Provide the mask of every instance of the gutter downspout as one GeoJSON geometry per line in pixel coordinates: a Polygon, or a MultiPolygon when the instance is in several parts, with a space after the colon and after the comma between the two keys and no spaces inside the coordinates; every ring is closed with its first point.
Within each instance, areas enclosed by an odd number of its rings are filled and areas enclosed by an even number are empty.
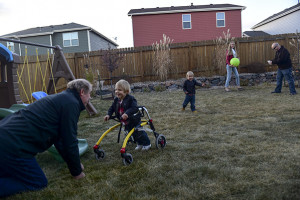
{"type": "Polygon", "coordinates": [[[87,30],[87,34],[88,44],[88,50],[90,53],[91,49],[90,36],[90,30],[87,30]]]}
{"type": "Polygon", "coordinates": [[[22,56],[21,45],[19,42],[19,50],[20,56],[22,56]]]}
{"type": "MultiPolygon", "coordinates": [[[[52,35],[48,35],[50,36],[50,46],[53,46],[52,35]]],[[[51,48],[50,52],[51,50],[51,54],[53,54],[53,49],[51,48]]]]}
{"type": "MultiPolygon", "coordinates": [[[[23,56],[22,55],[21,43],[19,43],[18,47],[19,45],[19,56],[23,56]]],[[[17,40],[21,41],[20,38],[19,38],[15,36],[14,38],[17,40]]],[[[15,43],[14,42],[14,44],[15,44],[15,43]]]]}

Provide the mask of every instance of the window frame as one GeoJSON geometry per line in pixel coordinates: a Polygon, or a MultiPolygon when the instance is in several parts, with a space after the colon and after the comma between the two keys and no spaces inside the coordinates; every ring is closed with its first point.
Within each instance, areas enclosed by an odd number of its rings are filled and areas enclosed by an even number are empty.
{"type": "Polygon", "coordinates": [[[225,12],[216,12],[216,27],[219,28],[226,27],[225,21],[226,17],[225,16],[225,12]],[[223,13],[224,15],[224,19],[218,19],[218,13],[223,13]],[[224,25],[222,26],[218,26],[218,21],[224,21],[224,25]]]}
{"type": "Polygon", "coordinates": [[[191,14],[182,14],[182,29],[185,29],[183,30],[188,29],[192,29],[192,23],[191,14]],[[184,21],[184,15],[189,15],[190,20],[188,21],[184,21]],[[187,28],[184,27],[184,23],[187,23],[185,22],[189,22],[190,26],[191,27],[187,28]]]}
{"type": "Polygon", "coordinates": [[[78,32],[66,32],[68,33],[64,33],[62,34],[63,42],[63,47],[72,47],[79,46],[79,41],[78,32]],[[72,43],[72,40],[76,40],[78,41],[78,45],[77,43],[76,45],[72,43]],[[70,45],[65,45],[65,41],[69,41],[70,45]],[[74,37],[73,39],[73,34],[75,33],[77,37],[78,38],[74,37]],[[65,36],[66,38],[68,34],[68,39],[65,38],[65,36]]]}

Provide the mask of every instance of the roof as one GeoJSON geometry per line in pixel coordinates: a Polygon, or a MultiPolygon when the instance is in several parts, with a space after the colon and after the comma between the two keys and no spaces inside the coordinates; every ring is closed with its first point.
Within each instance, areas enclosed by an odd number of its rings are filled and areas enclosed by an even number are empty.
{"type": "Polygon", "coordinates": [[[57,25],[52,25],[48,26],[31,28],[24,30],[19,31],[4,35],[0,36],[7,38],[7,37],[14,38],[20,38],[36,36],[49,35],[51,35],[55,33],[63,32],[76,31],[85,30],[89,30],[95,33],[99,36],[103,38],[116,46],[119,46],[115,42],[111,40],[97,31],[93,29],[90,27],[75,23],[71,22],[73,23],[57,25]]]}
{"type": "Polygon", "coordinates": [[[128,12],[128,16],[139,15],[159,14],[177,13],[188,12],[193,12],[208,11],[227,10],[243,10],[247,7],[237,5],[229,4],[219,4],[199,5],[193,5],[193,2],[191,5],[187,6],[182,6],[174,7],[176,6],[166,7],[146,8],[136,9],[132,9],[128,12]]]}
{"type": "Polygon", "coordinates": [[[296,5],[286,9],[269,17],[255,25],[250,29],[254,29],[268,23],[277,19],[285,16],[294,12],[298,10],[300,10],[300,3],[296,4],[296,5]]]}
{"type": "Polygon", "coordinates": [[[243,35],[250,37],[267,36],[271,35],[263,31],[245,31],[244,30],[243,35]]]}

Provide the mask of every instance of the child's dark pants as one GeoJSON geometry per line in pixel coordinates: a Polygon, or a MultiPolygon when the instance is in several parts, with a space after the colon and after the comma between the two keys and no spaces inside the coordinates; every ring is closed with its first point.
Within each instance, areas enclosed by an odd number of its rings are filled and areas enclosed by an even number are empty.
{"type": "MultiPolygon", "coordinates": [[[[142,130],[138,131],[136,130],[132,135],[134,139],[138,144],[139,145],[146,146],[150,145],[150,140],[146,132],[142,130]]],[[[128,132],[132,130],[135,126],[130,125],[126,125],[125,128],[128,132]]],[[[138,123],[141,124],[141,122],[138,123]]]]}
{"type": "Polygon", "coordinates": [[[191,110],[194,111],[195,111],[195,95],[193,94],[194,95],[188,94],[187,93],[185,99],[183,103],[183,108],[184,108],[186,107],[189,102],[190,104],[191,110]]]}

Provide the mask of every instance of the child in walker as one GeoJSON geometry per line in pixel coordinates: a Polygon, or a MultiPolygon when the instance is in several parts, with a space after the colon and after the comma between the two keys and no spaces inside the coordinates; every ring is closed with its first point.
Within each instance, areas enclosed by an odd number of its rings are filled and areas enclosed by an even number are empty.
{"type": "Polygon", "coordinates": [[[191,110],[194,114],[195,113],[197,112],[195,108],[195,92],[196,94],[195,88],[196,84],[198,86],[203,86],[206,84],[199,82],[197,82],[194,78],[194,74],[192,71],[188,71],[186,75],[187,81],[186,79],[183,85],[183,90],[185,94],[186,94],[185,99],[182,106],[182,111],[184,111],[188,103],[190,103],[191,110]]]}
{"type": "MultiPolygon", "coordinates": [[[[116,117],[120,120],[123,125],[125,125],[125,130],[128,131],[128,132],[141,123],[141,118],[139,114],[135,114],[139,112],[138,111],[137,102],[135,98],[129,94],[131,90],[130,85],[127,81],[122,79],[117,82],[115,86],[115,94],[116,96],[111,106],[108,111],[107,115],[104,118],[105,121],[109,121],[114,112],[116,117]]],[[[145,151],[149,150],[151,146],[150,141],[146,132],[144,131],[135,131],[132,135],[134,139],[137,143],[137,148],[136,146],[135,150],[140,150],[145,151]]]]}

